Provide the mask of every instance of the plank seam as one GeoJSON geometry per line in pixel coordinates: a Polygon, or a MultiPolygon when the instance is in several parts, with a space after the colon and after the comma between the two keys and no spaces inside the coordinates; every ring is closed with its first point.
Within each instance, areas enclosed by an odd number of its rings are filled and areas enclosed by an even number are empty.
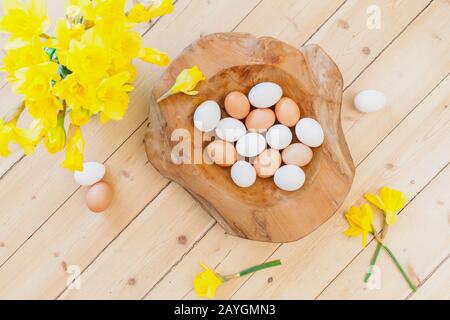
{"type": "Polygon", "coordinates": [[[167,272],[165,272],[163,276],[152,286],[151,287],[140,299],[141,300],[145,299],[152,290],[161,283],[170,272],[180,264],[183,260],[198,244],[204,237],[217,223],[218,222],[214,221],[212,223],[194,243],[188,249],[188,250],[183,253],[181,257],[179,257],[175,263],[171,266],[167,272]]]}
{"type": "Polygon", "coordinates": [[[405,32],[405,30],[409,28],[411,24],[415,22],[418,17],[426,10],[427,10],[434,0],[431,0],[411,21],[386,45],[374,58],[366,67],[362,69],[360,73],[345,87],[344,91],[354,83],[360,76],[363,73],[377,60],[379,56],[383,54],[391,45],[394,42],[405,32]]]}
{"type": "MultiPolygon", "coordinates": [[[[435,273],[443,264],[447,262],[447,261],[450,257],[450,255],[448,255],[425,277],[423,281],[421,281],[417,288],[418,289],[424,285],[435,273]]],[[[405,300],[408,300],[416,293],[412,291],[406,296],[405,300]]]]}

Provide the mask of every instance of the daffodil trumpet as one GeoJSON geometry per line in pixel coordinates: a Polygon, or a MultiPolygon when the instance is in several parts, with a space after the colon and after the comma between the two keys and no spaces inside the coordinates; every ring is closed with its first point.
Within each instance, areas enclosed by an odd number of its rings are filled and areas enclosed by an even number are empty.
{"type": "Polygon", "coordinates": [[[199,82],[205,80],[205,77],[198,67],[194,66],[193,68],[187,69],[182,70],[177,77],[174,84],[170,89],[157,99],[158,103],[172,95],[179,93],[183,93],[187,95],[197,95],[198,91],[194,90],[199,82]]]}
{"type": "Polygon", "coordinates": [[[245,269],[237,273],[229,275],[221,275],[217,273],[202,263],[201,264],[203,271],[197,274],[193,281],[194,290],[199,297],[214,298],[215,294],[217,288],[225,282],[242,277],[255,272],[265,269],[281,265],[281,260],[275,260],[271,261],[245,269]]]}

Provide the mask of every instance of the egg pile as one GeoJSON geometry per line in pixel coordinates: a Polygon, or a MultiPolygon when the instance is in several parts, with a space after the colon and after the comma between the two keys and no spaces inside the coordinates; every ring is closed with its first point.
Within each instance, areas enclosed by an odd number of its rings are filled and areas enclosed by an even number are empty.
{"type": "Polygon", "coordinates": [[[294,191],[300,189],[305,181],[305,174],[301,167],[306,166],[313,158],[312,148],[318,147],[323,143],[324,135],[321,125],[315,120],[311,118],[301,118],[300,109],[295,101],[288,97],[283,97],[283,90],[278,84],[271,82],[263,82],[253,86],[247,96],[241,92],[235,91],[229,93],[224,100],[224,107],[229,116],[221,119],[221,109],[218,103],[212,100],[205,101],[198,106],[193,117],[195,127],[202,132],[211,132],[215,131],[216,139],[207,145],[206,154],[214,164],[224,167],[231,167],[231,179],[238,187],[247,188],[254,184],[257,177],[264,178],[272,177],[276,187],[286,191],[294,191]],[[292,143],[293,135],[291,127],[300,142],[292,143]]]}

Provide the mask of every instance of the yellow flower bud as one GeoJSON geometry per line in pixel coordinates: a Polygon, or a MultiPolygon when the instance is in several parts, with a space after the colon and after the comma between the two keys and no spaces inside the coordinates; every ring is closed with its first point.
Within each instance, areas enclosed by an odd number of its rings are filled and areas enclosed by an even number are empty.
{"type": "Polygon", "coordinates": [[[163,95],[158,99],[158,103],[159,102],[172,95],[181,92],[188,95],[197,95],[198,91],[193,90],[197,85],[201,81],[205,80],[205,77],[197,66],[195,66],[189,69],[184,69],[177,77],[174,85],[163,95]]]}
{"type": "Polygon", "coordinates": [[[48,129],[48,130],[45,137],[44,143],[49,153],[53,154],[61,151],[64,149],[66,141],[66,133],[64,127],[61,125],[56,125],[58,126],[48,129]]]}
{"type": "Polygon", "coordinates": [[[80,128],[72,126],[71,131],[74,131],[68,142],[66,150],[66,157],[63,163],[63,167],[73,171],[77,170],[79,171],[83,171],[83,163],[85,142],[80,128]]]}

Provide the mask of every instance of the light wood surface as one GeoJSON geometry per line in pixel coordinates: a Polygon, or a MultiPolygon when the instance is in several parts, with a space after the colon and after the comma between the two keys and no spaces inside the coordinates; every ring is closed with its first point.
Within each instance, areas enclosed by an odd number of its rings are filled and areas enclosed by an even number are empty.
{"type": "MultiPolygon", "coordinates": [[[[18,150],[11,159],[0,159],[0,298],[46,298],[50,299],[103,298],[149,299],[164,298],[195,298],[192,288],[192,279],[199,270],[198,261],[202,261],[224,273],[231,273],[272,258],[282,258],[283,265],[226,284],[217,291],[217,298],[322,299],[350,298],[448,299],[449,251],[450,237],[448,223],[449,202],[450,122],[449,94],[450,90],[450,3],[446,0],[319,0],[213,0],[177,0],[174,14],[163,17],[145,31],[144,42],[176,56],[190,43],[208,33],[236,31],[277,37],[298,48],[307,43],[317,43],[335,60],[344,78],[342,125],[356,168],[355,180],[347,198],[334,216],[312,233],[299,241],[282,245],[250,241],[228,235],[183,189],[165,179],[148,163],[142,142],[146,131],[146,118],[152,87],[164,70],[138,62],[139,73],[128,114],[123,121],[102,126],[93,122],[86,127],[87,159],[105,162],[108,169],[107,180],[113,184],[116,194],[113,205],[104,215],[94,215],[87,211],[84,201],[85,189],[77,187],[70,174],[59,167],[63,155],[49,156],[40,148],[32,158],[23,158],[18,150]],[[374,192],[384,184],[403,190],[410,200],[395,226],[390,231],[388,241],[411,277],[420,287],[416,294],[411,293],[386,256],[379,257],[382,273],[380,290],[364,290],[362,279],[369,263],[374,242],[362,251],[359,239],[348,239],[341,234],[347,226],[342,213],[367,191],[374,192]],[[387,109],[374,114],[361,114],[354,110],[352,100],[357,91],[369,88],[382,90],[388,97],[387,109]],[[381,10],[381,30],[367,28],[367,7],[377,4],[381,10]],[[69,287],[74,265],[81,271],[79,289],[69,287]]],[[[2,108],[14,102],[11,95],[1,88],[2,108]]],[[[54,11],[52,16],[60,16],[63,12],[54,11]]]]}

